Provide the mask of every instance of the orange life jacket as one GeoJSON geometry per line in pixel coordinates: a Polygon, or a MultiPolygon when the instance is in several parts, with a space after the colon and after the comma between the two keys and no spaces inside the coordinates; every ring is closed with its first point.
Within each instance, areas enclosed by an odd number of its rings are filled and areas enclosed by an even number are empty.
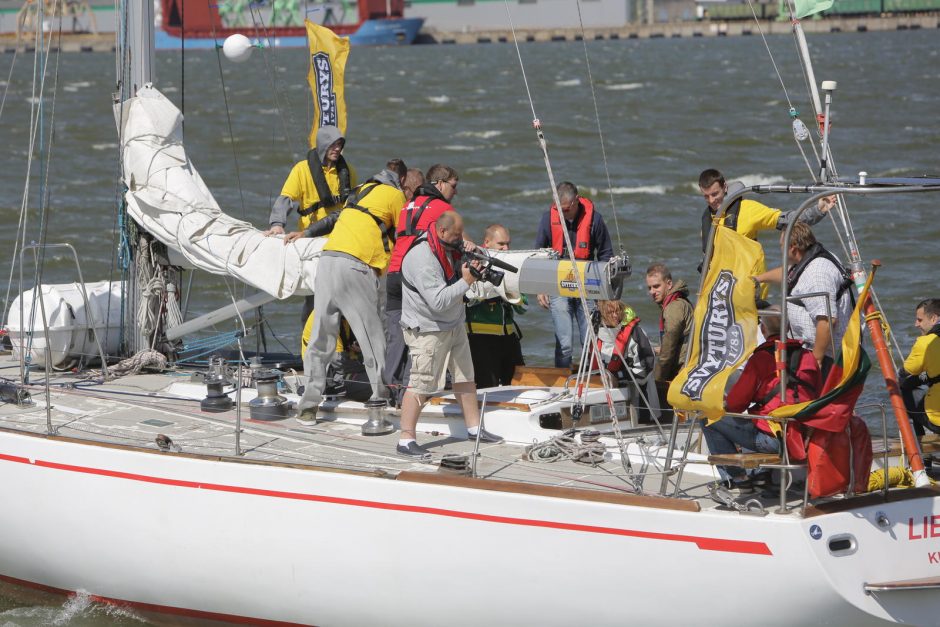
{"type": "MultiPolygon", "coordinates": [[[[573,242],[575,259],[589,259],[591,250],[591,226],[593,221],[594,205],[589,199],[578,197],[579,204],[583,211],[577,225],[575,241],[573,242]]],[[[565,246],[564,231],[565,225],[559,220],[559,213],[554,203],[550,210],[550,221],[552,244],[552,248],[561,254],[564,252],[565,246]]]]}

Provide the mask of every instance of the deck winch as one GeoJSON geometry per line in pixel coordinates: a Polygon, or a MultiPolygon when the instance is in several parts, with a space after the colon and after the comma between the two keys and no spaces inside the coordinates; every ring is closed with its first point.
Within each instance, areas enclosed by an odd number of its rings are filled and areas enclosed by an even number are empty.
{"type": "Polygon", "coordinates": [[[283,419],[289,416],[290,404],[286,398],[278,394],[278,383],[282,374],[278,370],[258,368],[260,369],[251,369],[257,393],[257,397],[249,402],[250,412],[250,417],[255,420],[270,421],[283,419]]]}
{"type": "Polygon", "coordinates": [[[233,400],[224,392],[223,388],[232,383],[228,376],[224,358],[220,356],[213,356],[209,363],[209,371],[206,375],[205,380],[207,394],[200,404],[201,410],[205,412],[218,413],[232,410],[233,400]]]}

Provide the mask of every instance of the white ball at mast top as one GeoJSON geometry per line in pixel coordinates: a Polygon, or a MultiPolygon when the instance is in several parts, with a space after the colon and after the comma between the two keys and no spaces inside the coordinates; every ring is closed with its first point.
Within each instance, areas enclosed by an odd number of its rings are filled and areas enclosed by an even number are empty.
{"type": "Polygon", "coordinates": [[[225,39],[222,47],[223,52],[227,59],[233,62],[238,63],[244,62],[251,56],[253,47],[252,43],[245,35],[239,34],[233,34],[225,39]]]}

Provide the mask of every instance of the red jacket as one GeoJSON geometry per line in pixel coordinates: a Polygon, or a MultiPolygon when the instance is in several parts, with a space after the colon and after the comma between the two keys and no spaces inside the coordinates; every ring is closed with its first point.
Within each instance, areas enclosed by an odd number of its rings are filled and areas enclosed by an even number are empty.
{"type": "Polygon", "coordinates": [[[416,237],[427,230],[432,223],[443,213],[453,209],[450,204],[438,198],[423,195],[414,197],[412,201],[402,209],[398,222],[398,230],[394,247],[391,254],[388,272],[400,272],[403,259],[416,237]]]}

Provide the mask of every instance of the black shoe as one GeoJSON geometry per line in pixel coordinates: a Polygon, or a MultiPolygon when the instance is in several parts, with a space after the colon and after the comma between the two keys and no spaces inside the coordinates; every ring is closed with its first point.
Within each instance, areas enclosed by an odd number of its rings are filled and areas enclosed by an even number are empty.
{"type": "Polygon", "coordinates": [[[405,457],[421,461],[426,461],[430,460],[432,456],[431,453],[419,445],[414,440],[405,445],[397,444],[396,451],[399,456],[405,457]]]}
{"type": "Polygon", "coordinates": [[[762,471],[752,476],[751,481],[752,485],[757,488],[772,488],[772,472],[768,471],[762,471]]]}
{"type": "Polygon", "coordinates": [[[752,482],[747,478],[740,480],[736,480],[732,479],[729,483],[728,491],[735,497],[753,494],[755,491],[752,482]]]}
{"type": "MultiPolygon", "coordinates": [[[[479,429],[479,441],[482,443],[500,443],[505,442],[503,438],[495,434],[489,432],[484,429],[479,429]]],[[[468,440],[474,441],[477,439],[477,435],[471,434],[468,431],[468,440]]]]}

